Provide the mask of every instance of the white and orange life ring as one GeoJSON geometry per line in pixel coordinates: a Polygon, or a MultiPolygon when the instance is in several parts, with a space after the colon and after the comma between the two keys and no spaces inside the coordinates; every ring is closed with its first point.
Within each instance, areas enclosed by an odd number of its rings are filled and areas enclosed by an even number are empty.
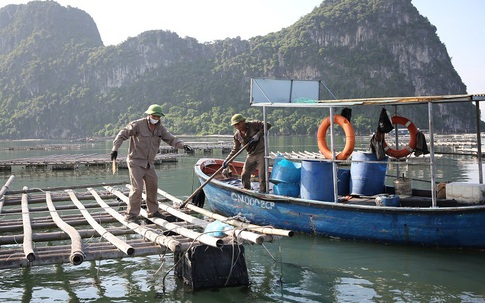
{"type": "MultiPolygon", "coordinates": [[[[334,115],[334,123],[340,125],[344,131],[346,136],[346,143],[344,148],[341,152],[337,154],[336,159],[339,160],[344,160],[350,157],[354,149],[355,145],[355,133],[353,128],[350,122],[344,117],[340,115],[334,115]]],[[[326,134],[328,129],[330,125],[330,118],[327,116],[322,122],[318,129],[317,138],[318,146],[321,153],[328,159],[332,159],[333,156],[327,145],[326,140],[326,134]]]]}
{"type": "Polygon", "coordinates": [[[397,124],[405,126],[409,130],[410,139],[409,143],[402,149],[394,149],[390,148],[384,140],[383,145],[384,150],[386,154],[392,157],[396,158],[400,158],[405,157],[415,150],[417,141],[416,142],[416,137],[418,130],[414,123],[413,123],[408,119],[404,117],[400,116],[394,116],[390,119],[392,119],[392,125],[397,124]]]}

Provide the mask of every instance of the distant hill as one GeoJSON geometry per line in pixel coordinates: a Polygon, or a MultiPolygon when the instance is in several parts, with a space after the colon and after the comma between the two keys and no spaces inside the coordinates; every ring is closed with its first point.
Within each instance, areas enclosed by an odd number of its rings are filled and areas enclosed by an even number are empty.
{"type": "MultiPolygon", "coordinates": [[[[103,46],[94,20],[84,11],[70,7],[64,7],[53,1],[33,1],[23,5],[8,5],[0,10],[0,138],[76,138],[92,136],[112,136],[129,121],[143,115],[143,111],[152,103],[160,103],[167,114],[164,120],[174,134],[228,134],[232,132],[228,122],[233,113],[240,112],[252,118],[261,118],[260,109],[248,107],[250,77],[262,77],[307,80],[323,80],[337,98],[458,94],[466,93],[466,87],[454,68],[444,45],[438,38],[435,27],[419,13],[409,0],[327,0],[291,26],[274,33],[245,40],[227,39],[202,44],[192,37],[182,38],[170,31],[147,31],[116,46],[103,46]]],[[[269,119],[273,125],[272,134],[314,134],[327,111],[279,110],[269,112],[269,119]]],[[[466,113],[475,108],[471,105],[462,110],[435,108],[441,118],[434,121],[436,128],[443,131],[466,132],[475,126],[466,113]]],[[[352,117],[356,133],[367,134],[375,130],[380,109],[373,112],[355,110],[352,117]]],[[[423,128],[427,128],[426,117],[419,112],[400,111],[423,128]]],[[[332,96],[323,89],[321,99],[328,99],[332,96]]]]}

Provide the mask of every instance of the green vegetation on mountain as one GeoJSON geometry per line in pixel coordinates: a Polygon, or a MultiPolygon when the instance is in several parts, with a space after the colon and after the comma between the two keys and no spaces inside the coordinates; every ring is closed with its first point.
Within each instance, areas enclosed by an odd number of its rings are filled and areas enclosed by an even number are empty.
{"type": "MultiPolygon", "coordinates": [[[[162,104],[166,114],[164,121],[173,133],[199,135],[233,133],[228,121],[233,113],[239,112],[256,119],[262,118],[261,109],[249,107],[250,78],[322,80],[338,98],[459,94],[466,93],[466,88],[452,65],[445,47],[436,34],[436,28],[420,15],[410,0],[327,0],[291,26],[274,33],[245,40],[238,38],[220,40],[203,44],[190,37],[182,38],[170,31],[147,31],[116,46],[104,47],[94,20],[85,12],[75,8],[62,6],[53,1],[34,1],[24,5],[9,5],[0,9],[0,138],[76,138],[92,136],[112,136],[129,121],[140,117],[150,103],[162,104]]],[[[272,134],[314,134],[328,111],[273,109],[267,115],[273,125],[272,134]]],[[[475,109],[472,104],[463,110],[436,108],[441,118],[434,122],[438,130],[467,132],[475,123],[466,113],[475,109]]],[[[355,109],[351,120],[358,134],[368,134],[376,128],[380,108],[372,112],[355,109]]],[[[427,129],[426,116],[417,111],[399,112],[427,129]]],[[[333,98],[322,86],[320,100],[333,98]]]]}

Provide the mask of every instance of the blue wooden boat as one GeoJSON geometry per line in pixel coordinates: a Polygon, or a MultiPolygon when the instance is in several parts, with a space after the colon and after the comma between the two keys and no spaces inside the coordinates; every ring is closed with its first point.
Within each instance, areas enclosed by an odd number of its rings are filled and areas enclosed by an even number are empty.
{"type": "MultiPolygon", "coordinates": [[[[380,192],[363,193],[343,192],[339,186],[339,170],[343,167],[351,167],[358,164],[375,165],[382,165],[381,160],[355,160],[358,153],[354,151],[348,159],[338,159],[333,143],[330,150],[333,150],[331,159],[313,155],[306,159],[299,154],[298,160],[292,159],[291,154],[281,155],[285,160],[301,163],[303,168],[305,161],[327,163],[327,171],[320,175],[330,175],[330,184],[323,188],[318,187],[311,188],[316,194],[304,194],[303,182],[308,184],[316,180],[304,180],[302,167],[300,183],[301,192],[297,195],[285,193],[275,195],[275,186],[284,181],[278,180],[272,182],[268,193],[259,193],[257,189],[251,190],[243,189],[238,176],[243,166],[243,162],[231,162],[230,173],[212,175],[215,171],[219,172],[224,159],[202,158],[195,164],[195,173],[202,184],[210,179],[203,189],[205,205],[212,211],[229,217],[236,216],[259,225],[268,225],[304,233],[340,238],[383,243],[446,248],[454,248],[485,249],[485,199],[479,192],[485,190],[482,179],[481,146],[479,126],[477,132],[480,183],[474,184],[452,183],[446,184],[447,196],[441,196],[438,192],[438,184],[433,173],[435,157],[434,153],[432,112],[433,104],[438,103],[476,102],[485,101],[485,95],[455,95],[453,96],[358,99],[294,103],[290,102],[256,102],[253,97],[251,105],[267,107],[276,106],[298,106],[325,107],[330,109],[330,116],[334,116],[333,107],[371,105],[399,105],[427,104],[430,114],[429,134],[430,140],[429,158],[431,173],[430,190],[414,189],[403,193],[396,182],[394,186],[380,185],[380,192]],[[328,191],[323,197],[318,195],[322,191],[328,191]]],[[[258,172],[254,174],[267,173],[270,181],[276,167],[276,161],[270,166],[271,157],[268,151],[268,168],[266,172],[258,172]]],[[[375,185],[375,172],[370,171],[371,182],[363,186],[366,190],[375,185]]],[[[329,136],[333,142],[333,133],[329,136]]]]}
{"type": "MultiPolygon", "coordinates": [[[[386,206],[377,206],[373,197],[355,198],[345,203],[340,203],[311,200],[272,194],[264,194],[241,188],[240,180],[236,178],[225,179],[222,175],[211,180],[204,188],[206,204],[211,211],[230,217],[237,216],[259,225],[268,225],[300,232],[331,237],[388,243],[457,248],[485,248],[485,205],[459,205],[453,201],[443,200],[438,207],[431,207],[431,198],[414,196],[400,199],[400,207],[386,206]]],[[[199,159],[195,166],[195,171],[201,182],[204,182],[222,165],[223,159],[199,159]]],[[[243,163],[233,162],[233,169],[242,169],[243,163]]]]}

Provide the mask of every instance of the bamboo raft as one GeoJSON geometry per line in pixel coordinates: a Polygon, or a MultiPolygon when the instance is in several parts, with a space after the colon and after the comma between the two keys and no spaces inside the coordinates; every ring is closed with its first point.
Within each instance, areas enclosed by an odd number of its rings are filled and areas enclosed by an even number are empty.
{"type": "MultiPolygon", "coordinates": [[[[76,150],[80,150],[93,147],[95,142],[97,142],[100,140],[92,138],[94,139],[90,139],[82,140],[77,143],[61,144],[37,144],[25,146],[9,146],[4,148],[4,150],[9,151],[41,151],[64,150],[69,151],[76,150]]],[[[203,137],[205,141],[183,141],[187,144],[191,146],[194,150],[198,150],[206,152],[211,151],[217,149],[222,149],[223,151],[230,150],[232,147],[233,142],[224,138],[226,140],[208,141],[207,137],[203,137]]],[[[179,150],[165,144],[161,145],[159,149],[160,153],[178,153],[179,150]]],[[[224,137],[232,138],[232,136],[226,136],[224,137]]]]}
{"type": "MultiPolygon", "coordinates": [[[[24,167],[30,169],[40,169],[63,170],[73,170],[85,167],[110,167],[112,163],[109,155],[103,154],[56,154],[58,155],[53,155],[38,157],[21,158],[17,159],[7,160],[0,161],[0,171],[11,171],[14,166],[24,167]]],[[[185,154],[157,154],[155,160],[155,164],[158,165],[165,163],[178,162],[177,158],[185,154]]],[[[127,169],[126,157],[120,154],[117,160],[118,169],[127,169]]]]}
{"type": "MultiPolygon", "coordinates": [[[[112,164],[108,154],[76,154],[70,153],[68,154],[60,154],[38,157],[20,158],[9,160],[4,160],[0,161],[0,171],[12,171],[12,167],[23,167],[29,169],[71,170],[87,167],[108,167],[112,164]]],[[[232,142],[224,141],[219,141],[215,142],[186,142],[192,147],[194,151],[200,151],[206,154],[211,154],[214,149],[221,149],[223,153],[229,153],[232,147],[232,142]]],[[[159,152],[155,159],[155,164],[160,165],[163,163],[168,163],[177,162],[178,157],[185,156],[185,153],[179,153],[179,150],[167,145],[164,145],[159,148],[159,152]]],[[[71,144],[61,145],[43,145],[33,146],[11,147],[7,150],[66,150],[81,149],[85,146],[81,144],[71,144]]],[[[124,156],[120,154],[117,160],[118,169],[127,169],[127,164],[124,156]]]]}
{"type": "Polygon", "coordinates": [[[215,248],[221,248],[226,245],[259,244],[271,241],[276,237],[294,235],[291,231],[253,225],[233,218],[226,218],[188,203],[184,209],[178,207],[183,201],[160,189],[158,190],[160,210],[164,215],[177,217],[177,222],[171,222],[158,218],[148,218],[145,210],[141,209],[141,216],[147,220],[139,224],[125,222],[122,214],[128,201],[129,184],[118,189],[118,184],[99,184],[74,187],[62,187],[42,189],[30,189],[25,187],[20,191],[8,190],[15,178],[12,174],[0,191],[0,269],[69,263],[75,266],[89,260],[114,259],[170,253],[183,254],[193,247],[202,245],[215,248]],[[223,230],[224,237],[216,237],[206,233],[203,229],[215,220],[219,220],[232,226],[223,230]]]}
{"type": "MultiPolygon", "coordinates": [[[[220,150],[224,153],[229,153],[233,145],[233,141],[208,141],[204,142],[196,141],[191,142],[184,142],[192,147],[191,148],[195,151],[201,151],[205,154],[211,154],[215,150],[220,150]]],[[[159,153],[164,154],[177,153],[177,149],[167,145],[163,145],[159,147],[159,153]]]]}

